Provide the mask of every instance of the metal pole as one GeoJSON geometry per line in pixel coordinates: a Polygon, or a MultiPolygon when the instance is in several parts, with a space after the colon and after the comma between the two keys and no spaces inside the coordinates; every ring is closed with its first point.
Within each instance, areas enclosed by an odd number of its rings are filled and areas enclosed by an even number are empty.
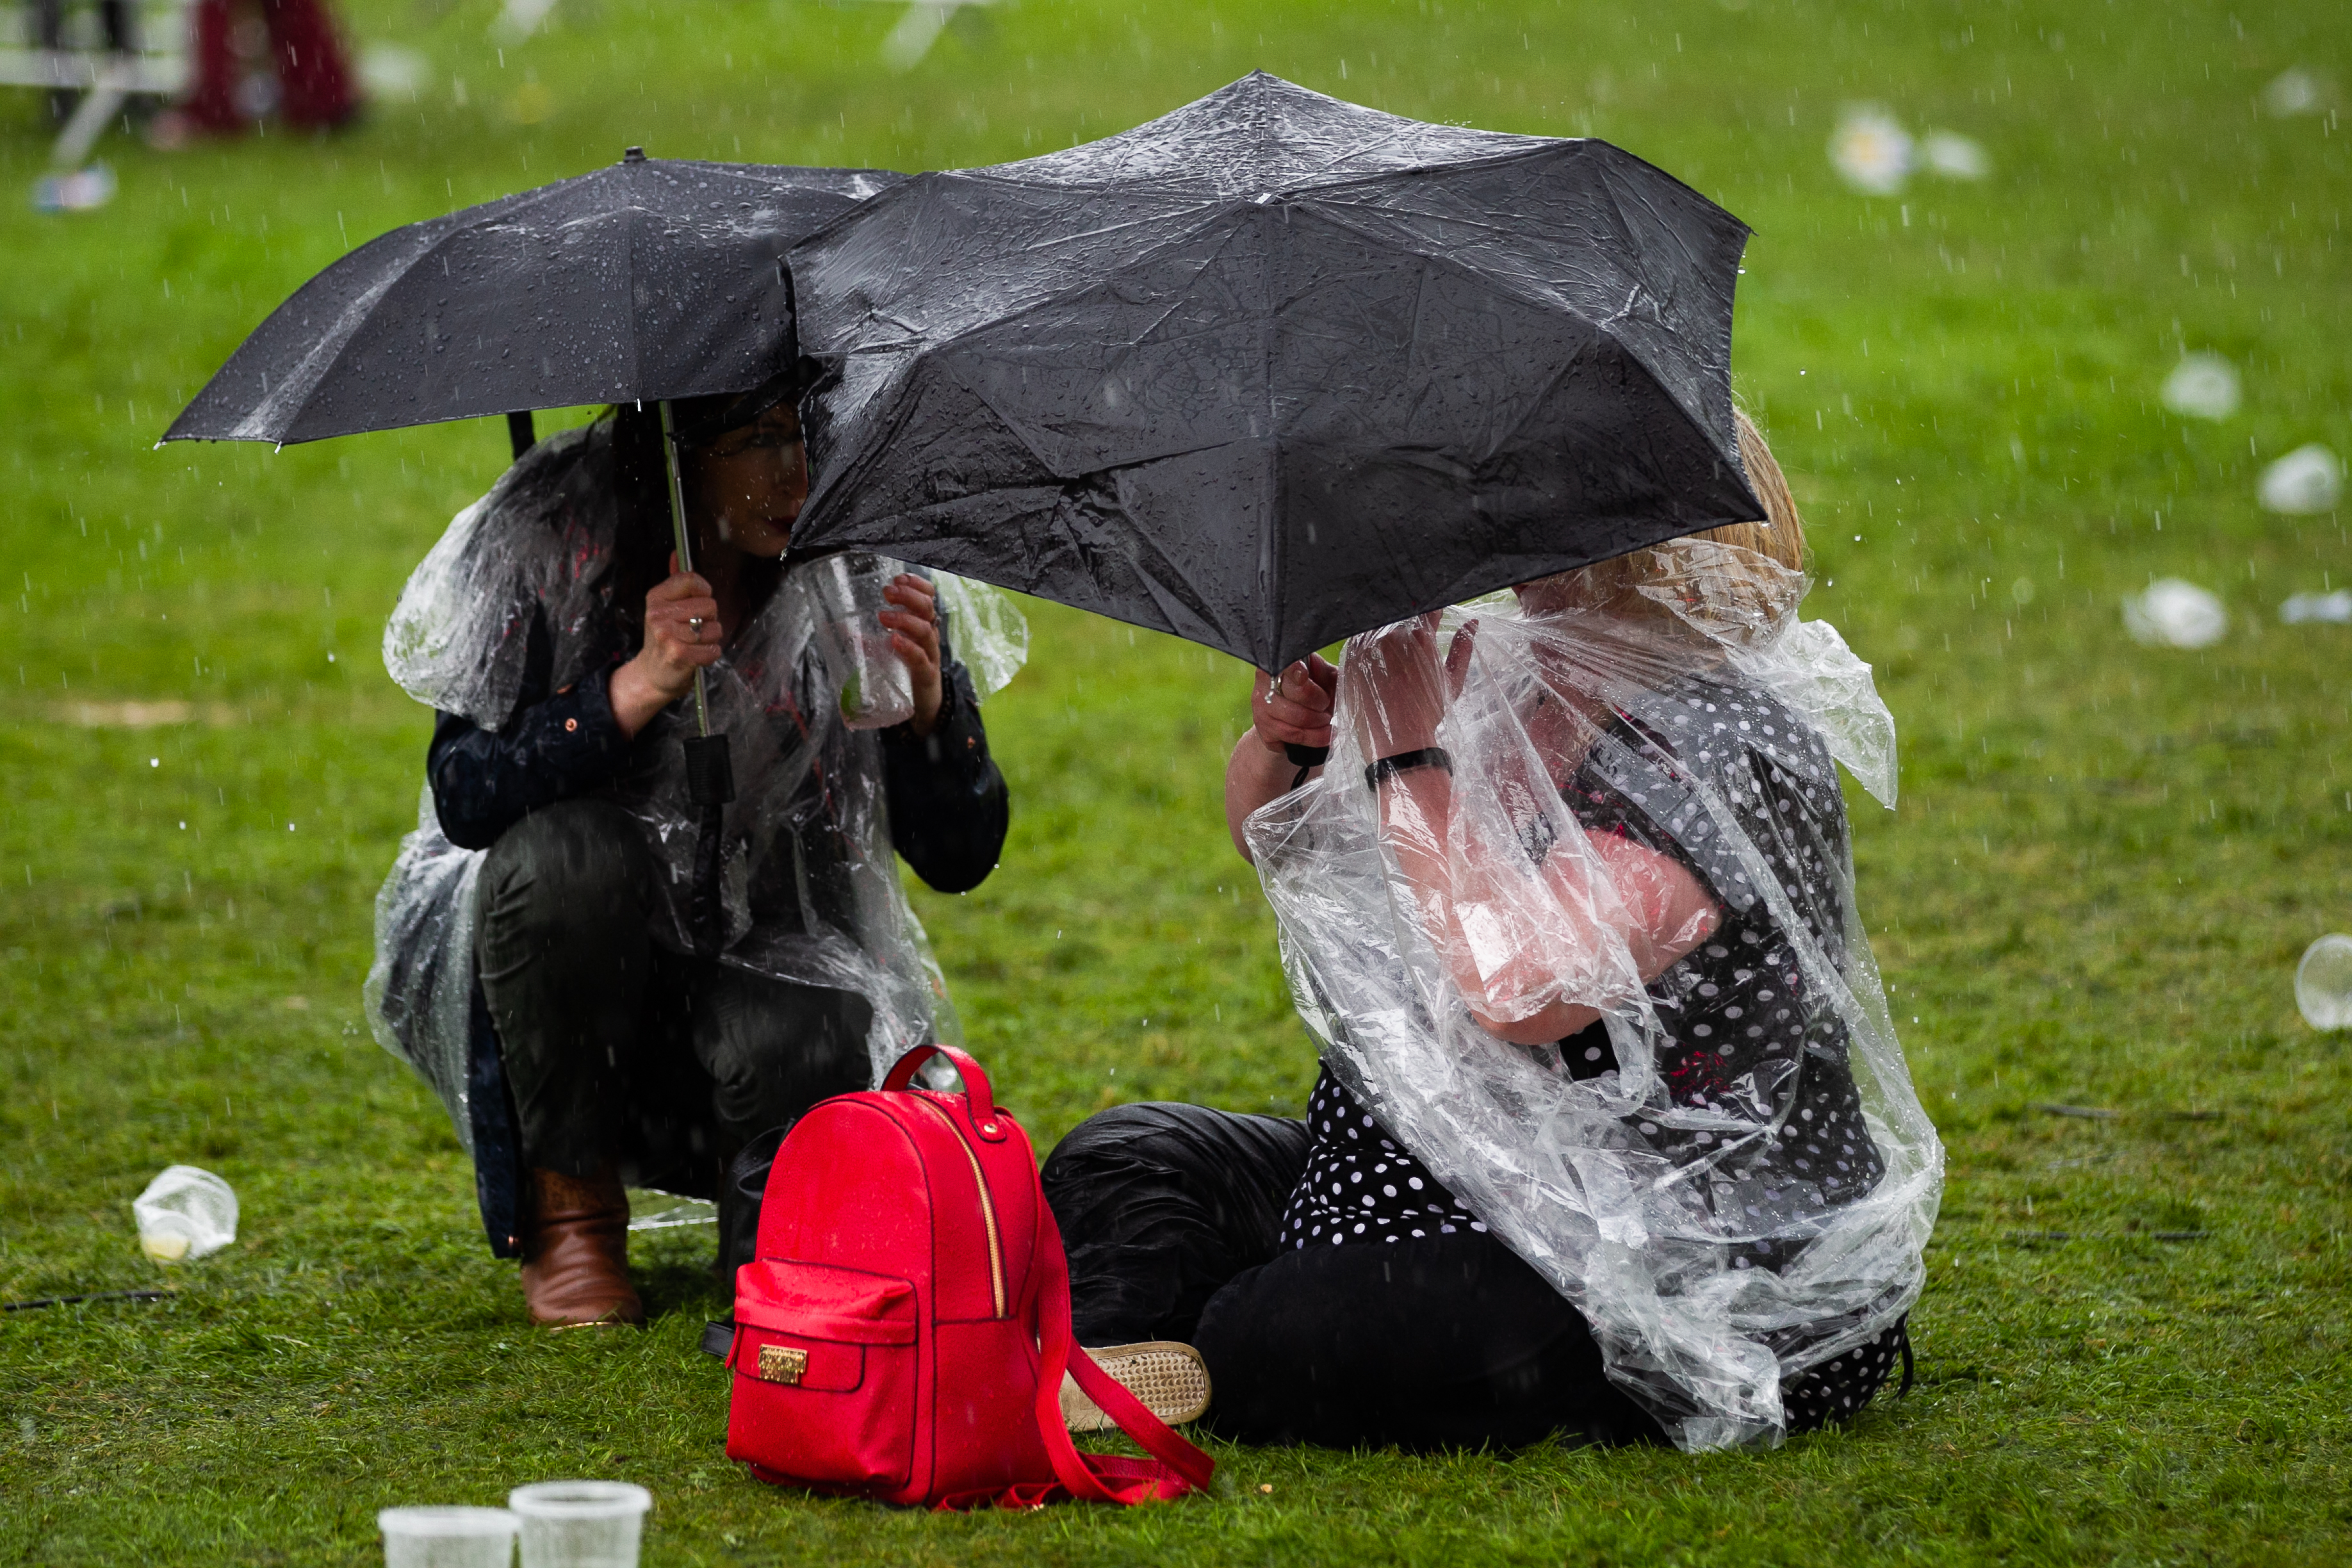
{"type": "MultiPolygon", "coordinates": [[[[680,571],[691,573],[693,567],[689,531],[683,496],[681,468],[671,404],[666,400],[659,405],[666,469],[673,524],[675,546],[680,571]]],[[[709,729],[704,671],[698,667],[694,675],[694,692],[698,735],[709,736],[709,729]]]]}

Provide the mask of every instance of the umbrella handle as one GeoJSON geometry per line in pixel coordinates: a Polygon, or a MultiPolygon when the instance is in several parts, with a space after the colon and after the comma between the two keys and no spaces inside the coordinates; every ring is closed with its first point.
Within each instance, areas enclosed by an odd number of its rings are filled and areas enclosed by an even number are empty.
{"type": "Polygon", "coordinates": [[[1307,746],[1300,743],[1285,742],[1284,749],[1286,759],[1298,768],[1290,788],[1295,790],[1306,783],[1309,772],[1328,760],[1330,748],[1307,746]]]}
{"type": "MultiPolygon", "coordinates": [[[[692,552],[683,496],[681,470],[671,402],[665,400],[659,404],[666,471],[676,550],[681,572],[693,572],[692,552]]],[[[693,677],[698,734],[708,737],[710,731],[704,671],[698,668],[693,677]]]]}

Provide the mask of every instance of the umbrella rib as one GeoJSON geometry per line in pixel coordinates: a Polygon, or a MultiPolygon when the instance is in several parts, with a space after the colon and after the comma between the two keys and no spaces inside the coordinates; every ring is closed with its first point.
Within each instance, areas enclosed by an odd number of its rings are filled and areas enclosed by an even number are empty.
{"type": "MultiPolygon", "coordinates": [[[[638,335],[635,331],[635,289],[637,269],[636,243],[638,212],[630,208],[627,220],[628,242],[623,248],[623,300],[628,307],[627,318],[632,327],[629,336],[629,385],[641,385],[640,375],[642,356],[638,335]]],[[[674,460],[667,453],[665,462],[674,460]]]]}
{"type": "Polygon", "coordinates": [[[333,328],[320,334],[317,342],[278,383],[276,390],[268,390],[268,375],[263,376],[265,391],[257,405],[230,428],[226,438],[283,442],[283,436],[267,428],[271,415],[281,413],[288,426],[306,410],[311,395],[330,377],[375,304],[421,263],[436,253],[450,234],[434,236],[432,244],[394,272],[375,282],[341,307],[333,328]]]}

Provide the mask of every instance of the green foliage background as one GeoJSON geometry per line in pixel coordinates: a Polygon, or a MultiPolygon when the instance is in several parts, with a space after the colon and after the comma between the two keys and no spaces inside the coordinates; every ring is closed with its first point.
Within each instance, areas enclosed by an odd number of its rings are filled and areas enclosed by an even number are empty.
{"type": "MultiPolygon", "coordinates": [[[[246,1203],[235,1249],[165,1278],[171,1300],[0,1317],[0,1561],[365,1563],[381,1505],[498,1499],[510,1484],[564,1474],[630,1477],[656,1492],[648,1562],[2306,1563],[2341,1555],[2347,1528],[2346,1053],[2297,1019],[2289,983],[2303,945],[2347,917],[2346,628],[2279,626],[2277,602],[2352,574],[2341,518],[2275,519],[2253,504],[2260,466],[2307,440],[2352,452],[2343,18],[2330,4],[1674,0],[1647,5],[1018,3],[963,11],[914,70],[879,65],[897,5],[562,0],[547,32],[499,52],[488,0],[365,0],[351,29],[423,52],[428,80],[330,140],[270,135],[168,156],[110,140],[121,195],[102,213],[50,218],[0,202],[0,1298],[149,1286],[126,1204],[164,1163],[219,1170],[246,1203]],[[639,1248],[656,1325],[643,1336],[536,1335],[476,1234],[466,1164],[437,1108],[359,1020],[373,890],[415,812],[427,718],[383,679],[374,645],[405,571],[502,464],[504,431],[468,424],[288,449],[149,447],[172,414],[271,305],[351,245],[396,225],[590,167],[640,142],[656,154],[924,167],[1005,160],[1129,126],[1257,67],[1391,110],[1518,131],[1601,135],[1672,170],[1755,225],[1736,339],[1740,388],[1794,477],[1819,557],[1812,601],[1876,667],[1905,737],[1901,812],[1853,796],[1862,896],[1920,1089],[1948,1140],[1952,1179],[1916,1325],[1920,1388],[1774,1455],[1561,1452],[1447,1458],[1229,1449],[1216,1497],[1169,1509],[940,1519],[776,1493],[722,1460],[723,1380],[693,1342],[724,1302],[690,1237],[639,1248]],[[1994,175],[1869,200],[1838,184],[1822,152],[1842,104],[1864,100],[1984,142],[1994,175]],[[2208,584],[2231,606],[2231,635],[2199,655],[2125,641],[2116,601],[2160,574],[2208,584]],[[2155,395],[2180,352],[2226,353],[2249,389],[2234,420],[2184,425],[2155,395]],[[2297,63],[2329,83],[2325,113],[2270,118],[2260,88],[2297,63]],[[187,704],[183,722],[88,725],[128,702],[187,704]]],[[[1314,1068],[1284,1000],[1263,902],[1223,837],[1217,780],[1242,719],[1246,671],[1192,647],[1037,605],[1034,663],[988,715],[1017,804],[1004,865],[968,899],[919,898],[976,1047],[1044,1145],[1098,1106],[1147,1096],[1296,1110],[1314,1068]]],[[[31,94],[0,99],[0,188],[23,193],[47,155],[31,94]]]]}

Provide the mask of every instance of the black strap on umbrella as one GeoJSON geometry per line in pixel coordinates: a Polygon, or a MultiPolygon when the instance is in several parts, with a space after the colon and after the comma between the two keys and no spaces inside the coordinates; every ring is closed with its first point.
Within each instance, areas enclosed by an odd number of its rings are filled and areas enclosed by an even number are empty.
{"type": "MultiPolygon", "coordinates": [[[[727,736],[710,733],[705,675],[698,667],[693,678],[698,734],[684,742],[688,793],[698,810],[698,835],[689,899],[689,917],[698,954],[715,957],[723,938],[724,918],[720,889],[725,805],[733,799],[734,792],[727,736]]],[[[660,404],[665,458],[678,565],[682,572],[693,571],[691,545],[683,497],[680,450],[671,403],[660,404]]]]}
{"type": "Polygon", "coordinates": [[[1290,787],[1294,791],[1305,784],[1311,771],[1327,761],[1330,749],[1327,747],[1312,747],[1295,742],[1285,742],[1285,751],[1287,760],[1297,766],[1298,770],[1290,787]]]}

